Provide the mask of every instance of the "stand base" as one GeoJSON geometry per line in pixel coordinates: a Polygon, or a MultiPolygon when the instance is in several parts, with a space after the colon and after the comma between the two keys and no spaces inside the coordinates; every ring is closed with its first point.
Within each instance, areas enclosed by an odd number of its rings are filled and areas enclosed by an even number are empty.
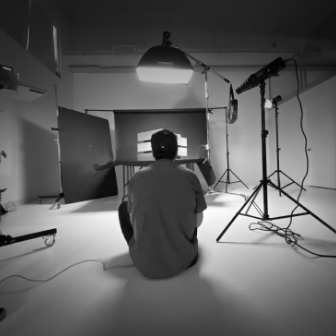
{"type": "MultiPolygon", "coordinates": [[[[222,183],[226,184],[225,187],[225,193],[228,193],[228,184],[238,183],[242,183],[247,189],[249,189],[247,185],[230,169],[226,169],[222,176],[221,177],[215,185],[214,188],[220,183],[222,183]],[[230,179],[230,173],[232,173],[238,180],[239,181],[235,181],[231,182],[230,179]],[[227,173],[226,180],[227,181],[222,181],[222,180],[227,173]]],[[[241,195],[233,193],[229,193],[232,194],[233,194],[241,196],[241,195]]]]}
{"type": "Polygon", "coordinates": [[[49,230],[42,231],[35,233],[14,237],[9,236],[11,235],[0,235],[0,247],[2,246],[9,245],[20,242],[24,241],[41,237],[44,238],[46,237],[45,241],[45,245],[49,247],[55,244],[55,237],[57,233],[57,229],[51,229],[49,230]]]}
{"type": "Polygon", "coordinates": [[[278,187],[271,181],[268,179],[265,187],[269,186],[280,191],[288,198],[305,211],[305,212],[289,215],[274,217],[269,217],[269,215],[262,212],[261,210],[254,201],[260,191],[264,185],[263,181],[257,186],[252,194],[248,198],[244,204],[230,221],[225,228],[217,238],[216,241],[218,242],[239,215],[241,215],[249,217],[260,220],[265,220],[269,221],[299,216],[306,215],[311,215],[330,230],[336,234],[336,230],[326,223],[321,219],[301,204],[284,191],[278,187]],[[260,217],[249,215],[248,212],[252,205],[256,208],[260,215],[260,217]],[[244,208],[248,205],[247,211],[243,213],[244,208]]]}
{"type": "Polygon", "coordinates": [[[278,182],[279,194],[281,197],[281,190],[293,184],[296,184],[299,188],[304,190],[305,191],[307,190],[304,188],[290,177],[281,170],[275,170],[272,174],[268,176],[268,179],[275,174],[278,174],[278,182]],[[283,174],[286,178],[290,180],[291,182],[286,185],[282,187],[281,188],[280,178],[280,174],[283,174]]]}
{"type": "Polygon", "coordinates": [[[54,207],[55,205],[57,209],[59,209],[61,205],[60,205],[59,201],[64,198],[64,194],[62,192],[58,195],[52,195],[42,196],[38,196],[39,205],[40,204],[42,203],[42,199],[46,199],[55,198],[55,202],[54,207]]]}

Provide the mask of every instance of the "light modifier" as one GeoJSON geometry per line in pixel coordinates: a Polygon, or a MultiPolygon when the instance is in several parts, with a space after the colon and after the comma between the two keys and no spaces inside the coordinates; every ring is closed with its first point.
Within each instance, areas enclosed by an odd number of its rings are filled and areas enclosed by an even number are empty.
{"type": "Polygon", "coordinates": [[[140,81],[157,83],[180,84],[188,84],[193,73],[193,68],[186,54],[173,45],[169,40],[170,34],[169,32],[164,32],[163,37],[163,42],[161,46],[155,46],[149,49],[142,57],[136,69],[137,74],[140,81]]]}
{"type": "Polygon", "coordinates": [[[249,76],[249,77],[241,86],[236,89],[237,94],[240,94],[253,88],[259,85],[266,80],[274,76],[278,76],[278,72],[285,68],[286,64],[287,61],[285,61],[280,57],[279,57],[265,67],[264,67],[256,73],[249,76]]]}

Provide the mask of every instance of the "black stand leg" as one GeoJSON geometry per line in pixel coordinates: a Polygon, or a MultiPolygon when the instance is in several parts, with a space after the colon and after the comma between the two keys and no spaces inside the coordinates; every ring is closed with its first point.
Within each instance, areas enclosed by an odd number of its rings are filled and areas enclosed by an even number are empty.
{"type": "Polygon", "coordinates": [[[281,197],[281,193],[282,189],[283,189],[293,184],[296,184],[301,190],[301,188],[305,191],[307,190],[299,184],[286,174],[281,170],[275,170],[268,178],[272,177],[275,174],[279,175],[278,176],[278,185],[277,183],[279,190],[279,194],[281,197]],[[283,174],[286,178],[290,180],[291,182],[287,184],[286,185],[281,187],[281,184],[279,176],[281,174],[283,174]]]}
{"type": "Polygon", "coordinates": [[[236,193],[232,193],[228,192],[228,184],[238,183],[242,183],[247,189],[249,189],[247,185],[230,169],[226,169],[222,176],[221,177],[215,185],[214,188],[214,190],[219,183],[224,183],[225,185],[225,193],[235,194],[236,193]],[[230,177],[230,173],[234,175],[237,179],[239,181],[235,181],[231,182],[230,177]],[[226,179],[227,180],[223,181],[222,180],[227,173],[226,179]]]}
{"type": "MultiPolygon", "coordinates": [[[[253,202],[250,203],[253,204],[254,202],[255,197],[257,196],[262,186],[262,183],[260,183],[255,189],[254,191],[239,210],[234,216],[216,240],[218,242],[224,234],[229,228],[235,220],[242,212],[245,207],[250,201],[253,197],[253,202]]],[[[248,211],[250,207],[249,207],[247,211],[248,211]]]]}
{"type": "Polygon", "coordinates": [[[51,230],[47,230],[34,233],[15,237],[11,237],[10,235],[1,235],[0,238],[0,247],[2,246],[9,245],[20,242],[24,241],[41,237],[44,238],[46,237],[45,241],[45,245],[49,247],[50,246],[54,245],[55,241],[55,237],[57,232],[57,229],[49,229],[51,230]]]}
{"type": "Polygon", "coordinates": [[[42,199],[46,199],[55,198],[55,201],[54,206],[56,206],[58,210],[60,208],[60,204],[59,201],[64,198],[64,195],[62,191],[59,195],[52,195],[42,196],[38,196],[39,205],[40,204],[42,203],[42,199]]]}

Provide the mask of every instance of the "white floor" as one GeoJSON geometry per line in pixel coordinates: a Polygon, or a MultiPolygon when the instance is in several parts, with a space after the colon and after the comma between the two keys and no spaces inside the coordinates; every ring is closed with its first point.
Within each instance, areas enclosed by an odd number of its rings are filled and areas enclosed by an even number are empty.
{"type": "MultiPolygon", "coordinates": [[[[7,316],[0,324],[0,336],[52,335],[141,335],[149,336],[168,335],[259,335],[336,335],[336,258],[319,258],[287,244],[283,238],[267,232],[249,231],[249,224],[258,220],[239,215],[218,244],[215,240],[244,203],[243,197],[229,194],[207,196],[208,207],[203,224],[199,230],[200,260],[197,265],[172,279],[156,281],[146,279],[133,267],[127,251],[127,247],[119,228],[117,210],[121,197],[114,197],[62,206],[59,210],[50,209],[50,204],[38,204],[24,205],[2,217],[1,229],[4,234],[16,236],[57,227],[56,243],[48,249],[41,238],[6,246],[0,247],[0,307],[7,308],[7,316]],[[16,277],[1,281],[10,275],[19,275],[32,279],[45,280],[59,274],[46,283],[32,282],[16,277]],[[86,260],[91,260],[77,265],[62,271],[71,265],[86,260]],[[102,263],[93,260],[103,260],[106,266],[104,271],[102,263]]],[[[293,218],[292,230],[302,235],[301,245],[320,254],[336,255],[336,235],[310,214],[293,218]]],[[[302,196],[300,203],[336,229],[336,190],[309,188],[302,196]]],[[[269,216],[289,215],[295,205],[285,197],[280,197],[276,191],[268,189],[269,216]]],[[[253,190],[243,188],[235,189],[231,188],[232,192],[248,194],[253,190]]],[[[293,197],[297,197],[299,190],[291,186],[286,189],[293,197]]],[[[290,219],[273,221],[277,225],[287,226],[290,219]]],[[[257,214],[252,206],[248,214],[257,214]]],[[[258,205],[263,209],[263,202],[258,198],[258,205]]]]}

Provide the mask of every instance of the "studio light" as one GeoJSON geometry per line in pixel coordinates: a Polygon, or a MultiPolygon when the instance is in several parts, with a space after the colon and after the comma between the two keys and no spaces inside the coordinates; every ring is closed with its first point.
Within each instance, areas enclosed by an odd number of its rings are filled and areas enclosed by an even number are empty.
{"type": "Polygon", "coordinates": [[[193,73],[193,68],[186,54],[173,45],[169,40],[170,34],[169,32],[163,32],[163,42],[161,46],[155,46],[149,49],[142,57],[136,69],[137,74],[140,81],[159,83],[178,84],[188,84],[193,73]]]}
{"type": "Polygon", "coordinates": [[[275,106],[277,104],[282,101],[282,97],[280,95],[276,97],[271,100],[273,105],[275,106]]]}
{"type": "Polygon", "coordinates": [[[240,94],[251,89],[252,89],[260,84],[269,78],[274,76],[278,76],[278,72],[285,68],[286,64],[286,60],[285,62],[281,57],[279,57],[256,73],[249,76],[249,77],[241,86],[236,89],[237,94],[240,94]]]}
{"type": "Polygon", "coordinates": [[[280,95],[276,97],[271,100],[266,99],[265,102],[265,108],[271,109],[275,107],[278,103],[282,101],[282,97],[280,95]]]}

